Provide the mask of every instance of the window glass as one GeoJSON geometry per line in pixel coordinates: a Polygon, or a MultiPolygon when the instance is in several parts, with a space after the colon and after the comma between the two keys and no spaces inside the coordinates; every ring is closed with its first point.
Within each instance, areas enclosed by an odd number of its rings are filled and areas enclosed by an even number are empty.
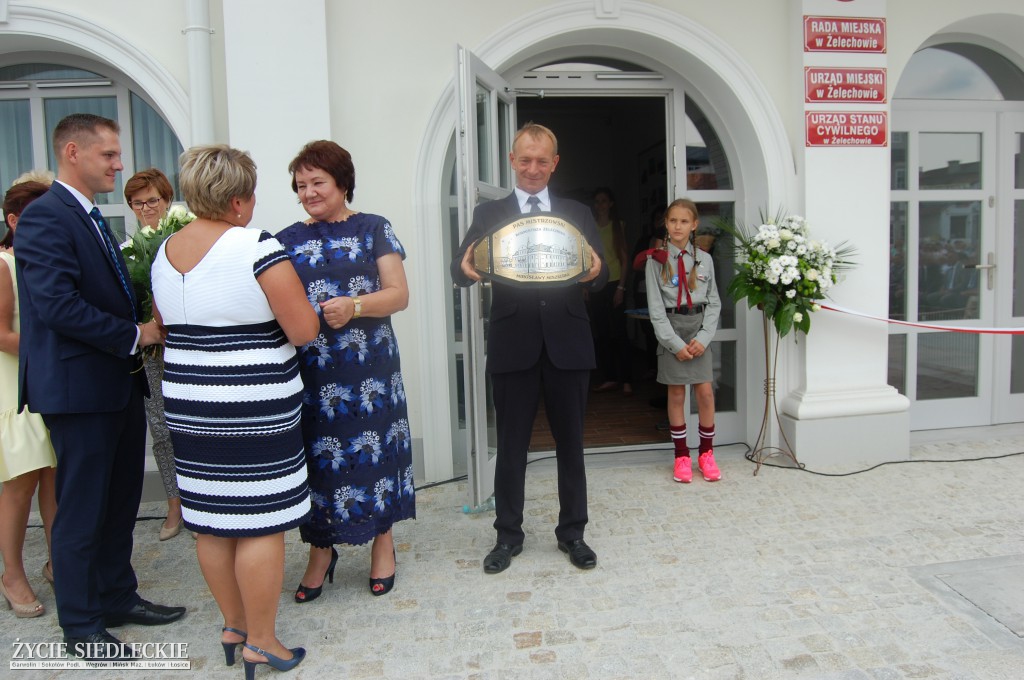
{"type": "Polygon", "coordinates": [[[919,134],[919,188],[925,190],[951,190],[977,189],[982,187],[981,164],[982,135],[978,133],[928,133],[919,134]]]}
{"type": "Polygon", "coordinates": [[[908,188],[907,183],[907,170],[908,132],[893,132],[891,135],[891,152],[890,156],[891,172],[891,189],[896,190],[905,190],[908,188]]]}
{"type": "Polygon", "coordinates": [[[36,63],[12,65],[0,68],[0,81],[51,80],[88,80],[103,79],[101,75],[82,69],[53,64],[36,63]]]}
{"type": "Polygon", "coordinates": [[[907,282],[907,249],[906,245],[908,204],[904,202],[892,202],[890,208],[890,256],[889,289],[889,318],[897,320],[905,320],[907,316],[906,286],[907,282]]]}
{"type": "Polygon", "coordinates": [[[161,116],[140,97],[132,92],[131,96],[132,134],[134,157],[134,164],[136,171],[155,167],[164,173],[170,181],[176,198],[180,201],[181,197],[178,181],[178,159],[183,150],[177,138],[161,116]]]}
{"type": "Polygon", "coordinates": [[[686,96],[685,105],[687,120],[686,144],[687,188],[695,190],[721,190],[733,188],[730,169],[727,157],[718,135],[702,111],[690,98],[686,96]]]}
{"type": "Polygon", "coordinates": [[[32,143],[29,99],[0,100],[0,147],[3,151],[0,155],[0,186],[5,191],[18,176],[32,166],[32,143]]]}
{"type": "Polygon", "coordinates": [[[478,180],[487,183],[493,183],[492,170],[492,159],[493,151],[491,147],[491,131],[492,127],[490,101],[490,91],[478,83],[476,87],[476,116],[477,128],[476,132],[477,152],[477,162],[478,180]]]}

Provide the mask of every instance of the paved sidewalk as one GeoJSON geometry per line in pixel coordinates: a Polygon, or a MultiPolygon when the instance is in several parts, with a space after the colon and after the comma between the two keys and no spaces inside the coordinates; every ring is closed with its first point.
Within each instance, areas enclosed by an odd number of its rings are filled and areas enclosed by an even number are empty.
{"type": "MultiPolygon", "coordinates": [[[[419,520],[398,524],[398,581],[391,595],[375,599],[367,590],[368,548],[342,549],[335,579],[316,603],[295,605],[290,596],[304,569],[305,551],[295,532],[289,533],[285,584],[279,616],[279,636],[286,644],[307,646],[308,659],[281,679],[418,678],[838,678],[1024,678],[1024,455],[972,463],[918,463],[891,465],[853,476],[823,477],[787,469],[765,468],[755,477],[739,446],[718,451],[722,482],[673,483],[668,451],[588,457],[591,510],[587,539],[599,554],[599,567],[586,573],[573,568],[554,543],[557,501],[553,462],[541,461],[528,467],[525,550],[504,574],[484,575],[480,562],[493,543],[492,515],[463,515],[464,483],[422,490],[418,499],[419,520]]],[[[139,522],[134,557],[143,596],[156,602],[189,606],[185,620],[162,628],[124,627],[115,632],[127,642],[187,642],[193,671],[63,671],[75,678],[242,678],[242,666],[224,667],[218,634],[221,620],[197,567],[193,542],[186,531],[164,544],[157,541],[158,520],[139,522]]],[[[1024,451],[1024,429],[1018,426],[915,436],[914,458],[947,460],[1024,451]]],[[[51,671],[7,671],[13,641],[59,641],[51,591],[36,577],[32,581],[49,612],[39,619],[19,620],[0,610],[0,676],[15,678],[58,677],[51,671]]],[[[41,529],[29,530],[26,561],[35,577],[45,558],[41,529]]],[[[161,515],[163,503],[146,503],[140,515],[161,515]]],[[[280,675],[263,666],[256,677],[273,680],[280,675]]]]}

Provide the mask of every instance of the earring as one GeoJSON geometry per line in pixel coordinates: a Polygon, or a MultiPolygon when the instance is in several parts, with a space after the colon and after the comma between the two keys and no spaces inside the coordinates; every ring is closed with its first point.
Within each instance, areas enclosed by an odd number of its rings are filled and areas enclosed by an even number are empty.
{"type": "Polygon", "coordinates": [[[237,213],[236,216],[239,220],[242,216],[242,214],[241,213],[237,213]]]}

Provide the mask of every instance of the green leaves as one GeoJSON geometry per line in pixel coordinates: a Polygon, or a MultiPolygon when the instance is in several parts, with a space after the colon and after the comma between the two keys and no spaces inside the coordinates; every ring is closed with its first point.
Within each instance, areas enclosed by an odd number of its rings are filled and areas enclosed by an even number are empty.
{"type": "Polygon", "coordinates": [[[810,238],[805,220],[801,216],[786,215],[780,210],[775,217],[762,218],[762,223],[752,233],[724,220],[715,220],[716,226],[733,235],[735,240],[736,273],[727,290],[736,302],[746,299],[749,308],[758,307],[772,320],[780,338],[793,331],[809,332],[811,313],[819,309],[817,301],[824,298],[831,287],[838,279],[838,273],[851,267],[854,248],[844,243],[836,249],[810,238]]]}

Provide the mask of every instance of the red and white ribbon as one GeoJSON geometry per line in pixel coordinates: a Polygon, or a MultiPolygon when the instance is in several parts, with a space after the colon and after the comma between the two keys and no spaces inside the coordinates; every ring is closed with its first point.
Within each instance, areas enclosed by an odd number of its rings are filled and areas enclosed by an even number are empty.
{"type": "Polygon", "coordinates": [[[864,318],[886,322],[886,323],[951,332],[982,334],[993,334],[1024,335],[1024,328],[1005,328],[943,325],[904,321],[866,314],[832,304],[820,304],[822,309],[864,318]]]}

